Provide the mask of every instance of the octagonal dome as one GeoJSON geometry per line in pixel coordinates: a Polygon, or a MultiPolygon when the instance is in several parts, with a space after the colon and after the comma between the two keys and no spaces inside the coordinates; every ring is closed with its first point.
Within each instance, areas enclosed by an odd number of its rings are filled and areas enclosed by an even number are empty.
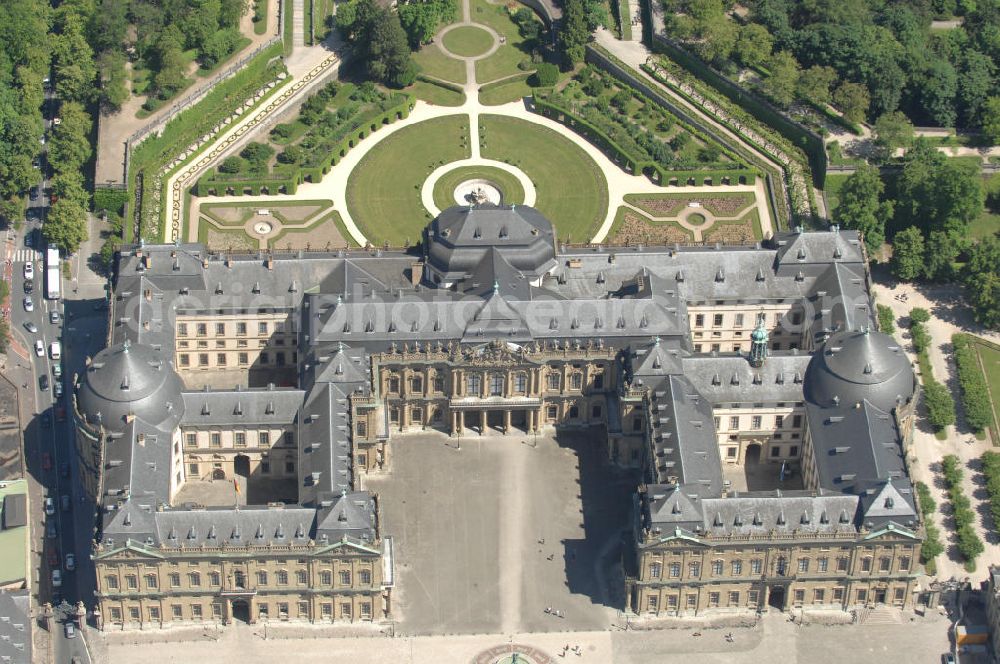
{"type": "Polygon", "coordinates": [[[462,278],[473,270],[490,250],[495,248],[510,265],[530,278],[538,278],[555,267],[555,238],[551,222],[534,208],[522,205],[501,206],[480,205],[476,206],[454,206],[443,211],[428,227],[426,233],[428,265],[444,281],[453,281],[462,278]]]}
{"type": "Polygon", "coordinates": [[[876,407],[886,411],[892,410],[899,401],[907,402],[915,391],[915,378],[909,360],[895,339],[880,332],[866,331],[843,331],[832,335],[810,361],[805,375],[804,390],[806,399],[820,406],[845,405],[867,400],[876,407]]]}
{"type": "Polygon", "coordinates": [[[100,423],[111,432],[125,429],[127,416],[132,415],[151,425],[164,429],[172,429],[183,416],[182,383],[162,351],[144,344],[132,345],[127,342],[109,347],[99,352],[89,365],[77,392],[77,406],[81,414],[92,424],[100,423]]]}

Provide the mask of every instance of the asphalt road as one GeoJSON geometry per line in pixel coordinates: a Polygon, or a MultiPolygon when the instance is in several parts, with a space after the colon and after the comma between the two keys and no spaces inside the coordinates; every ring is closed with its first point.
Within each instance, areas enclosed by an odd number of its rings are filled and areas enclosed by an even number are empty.
{"type": "Polygon", "coordinates": [[[77,602],[82,600],[89,611],[93,606],[93,574],[89,554],[95,518],[93,504],[84,501],[77,470],[70,401],[74,373],[82,371],[87,356],[103,346],[106,315],[102,294],[66,292],[70,283],[63,279],[63,296],[77,299],[50,300],[45,297],[44,246],[40,232],[50,200],[43,156],[36,197],[28,203],[25,222],[19,232],[7,231],[5,250],[10,269],[10,329],[16,345],[9,354],[8,371],[10,379],[22,388],[21,413],[24,435],[25,466],[29,480],[31,515],[33,587],[39,606],[49,601],[55,609],[52,624],[52,662],[69,664],[76,656],[82,664],[90,661],[82,635],[66,639],[64,623],[75,619],[77,602]],[[34,270],[32,293],[25,293],[25,265],[31,261],[34,270]],[[53,359],[48,349],[54,340],[62,343],[62,357],[53,359]],[[55,503],[55,513],[46,516],[43,501],[50,496],[55,503]],[[66,555],[75,555],[75,571],[66,568],[66,555]],[[54,585],[52,572],[59,569],[63,577],[59,586],[54,585]],[[63,396],[57,399],[54,393],[57,382],[63,386],[63,396]],[[29,294],[34,308],[28,311],[23,300],[29,294]],[[43,355],[36,354],[35,341],[43,342],[43,355]],[[58,322],[50,322],[50,312],[59,312],[58,322]],[[53,372],[58,364],[63,371],[60,379],[53,372]],[[42,376],[47,377],[48,387],[42,390],[42,376]]]}

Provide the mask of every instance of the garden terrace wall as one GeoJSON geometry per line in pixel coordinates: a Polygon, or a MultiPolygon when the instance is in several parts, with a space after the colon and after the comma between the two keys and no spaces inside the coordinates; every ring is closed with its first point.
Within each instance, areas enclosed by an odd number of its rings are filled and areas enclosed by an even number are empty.
{"type": "Polygon", "coordinates": [[[821,136],[789,118],[769,102],[752,92],[734,82],[708,65],[675,42],[658,33],[654,38],[654,47],[658,47],[697,77],[723,94],[759,120],[772,128],[805,152],[808,158],[814,184],[818,189],[823,189],[828,160],[825,149],[825,144],[821,136]]]}
{"type": "Polygon", "coordinates": [[[734,145],[729,138],[718,133],[715,128],[703,122],[687,109],[676,104],[638,75],[627,65],[602,48],[588,44],[586,51],[586,60],[640,91],[656,103],[669,111],[680,120],[697,129],[716,142],[732,149],[745,159],[756,166],[764,175],[771,215],[777,225],[787,227],[790,214],[789,198],[782,177],[775,177],[778,173],[751,152],[742,146],[734,145]],[[775,193],[776,186],[781,193],[775,193]]]}

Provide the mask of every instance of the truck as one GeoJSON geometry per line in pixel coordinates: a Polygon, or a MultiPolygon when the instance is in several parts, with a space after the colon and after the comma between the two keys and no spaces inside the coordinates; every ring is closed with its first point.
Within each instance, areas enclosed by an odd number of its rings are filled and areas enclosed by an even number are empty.
{"type": "Polygon", "coordinates": [[[57,300],[61,298],[61,276],[59,251],[57,247],[53,246],[48,246],[45,253],[46,287],[46,299],[57,300]]]}

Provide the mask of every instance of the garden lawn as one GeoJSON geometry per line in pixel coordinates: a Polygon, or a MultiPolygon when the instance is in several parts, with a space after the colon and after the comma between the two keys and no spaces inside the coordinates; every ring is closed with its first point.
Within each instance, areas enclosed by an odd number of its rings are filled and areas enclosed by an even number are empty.
{"type": "Polygon", "coordinates": [[[435,83],[418,80],[410,87],[405,90],[411,92],[416,98],[435,105],[441,106],[454,107],[462,105],[466,99],[464,94],[435,83]]]}
{"type": "Polygon", "coordinates": [[[443,175],[435,185],[433,195],[435,204],[441,211],[457,204],[454,197],[454,191],[459,184],[468,180],[481,179],[487,180],[496,185],[503,195],[503,204],[523,204],[525,196],[524,190],[518,179],[509,173],[498,168],[486,166],[470,166],[458,168],[443,175]]]}
{"type": "Polygon", "coordinates": [[[481,115],[480,120],[480,144],[483,157],[505,162],[521,168],[534,183],[537,193],[536,207],[554,224],[558,238],[575,242],[589,242],[605,217],[608,205],[608,185],[598,165],[579,147],[552,129],[519,119],[493,115],[481,115]]]}
{"type": "Polygon", "coordinates": [[[482,84],[522,72],[518,67],[519,62],[530,59],[530,54],[522,50],[524,41],[516,25],[508,15],[505,5],[489,3],[485,0],[471,0],[471,21],[487,25],[506,38],[506,44],[501,45],[497,51],[487,58],[477,61],[475,67],[477,83],[482,84]]]}
{"type": "Polygon", "coordinates": [[[983,366],[987,384],[989,390],[993,413],[993,422],[992,431],[995,446],[1000,435],[1000,347],[985,344],[977,341],[974,348],[978,353],[983,366]]]}
{"type": "Polygon", "coordinates": [[[479,95],[479,101],[485,106],[500,105],[520,100],[532,94],[532,89],[524,78],[514,78],[508,81],[505,81],[487,89],[481,89],[479,95]]]}
{"type": "Polygon", "coordinates": [[[825,191],[827,200],[828,214],[831,218],[835,218],[835,211],[839,201],[839,194],[840,190],[850,175],[845,174],[827,173],[825,180],[825,191]]]}
{"type": "Polygon", "coordinates": [[[421,201],[421,187],[432,171],[443,164],[470,157],[468,115],[454,115],[429,120],[405,127],[378,143],[352,171],[347,184],[347,205],[353,220],[371,244],[378,246],[388,242],[390,246],[399,247],[417,242],[430,218],[421,201]]]}
{"type": "Polygon", "coordinates": [[[419,67],[422,74],[458,84],[464,84],[466,79],[464,62],[447,55],[434,44],[423,45],[420,50],[413,54],[413,60],[419,67]]]}
{"type": "Polygon", "coordinates": [[[494,41],[492,35],[482,28],[462,25],[454,28],[445,34],[443,41],[444,46],[450,53],[463,57],[475,57],[485,54],[493,45],[494,41]]]}

